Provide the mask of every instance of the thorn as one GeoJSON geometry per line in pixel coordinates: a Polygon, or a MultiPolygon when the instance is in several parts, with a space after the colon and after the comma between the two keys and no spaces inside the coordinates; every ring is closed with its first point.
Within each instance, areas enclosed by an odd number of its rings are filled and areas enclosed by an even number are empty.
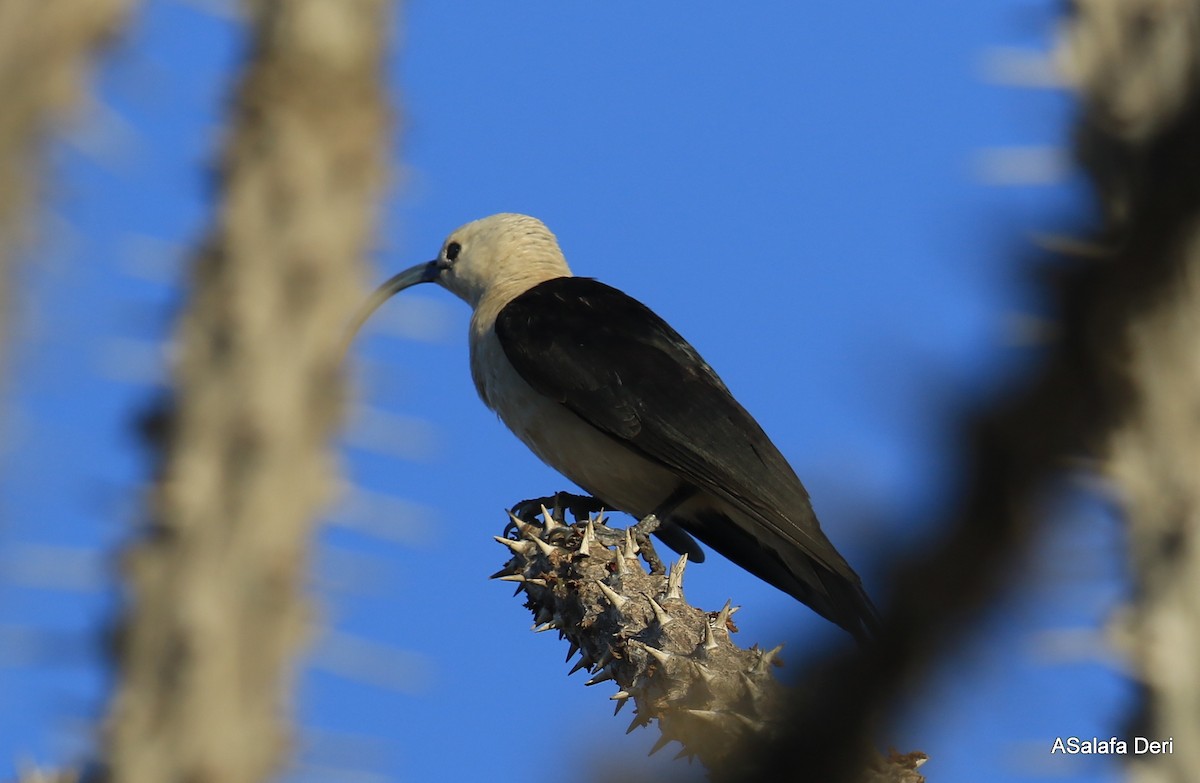
{"type": "Polygon", "coordinates": [[[580,540],[577,552],[578,557],[591,557],[589,536],[586,531],[580,540]]]}
{"type": "Polygon", "coordinates": [[[572,640],[564,663],[569,662],[574,655],[580,650],[579,645],[573,640],[572,640]]]}
{"type": "Polygon", "coordinates": [[[606,681],[614,679],[614,675],[611,668],[604,668],[598,673],[585,683],[585,686],[590,686],[602,683],[606,681]]]}
{"type": "Polygon", "coordinates": [[[726,604],[723,607],[718,613],[714,623],[715,627],[719,629],[727,629],[727,625],[730,617],[732,614],[732,607],[731,600],[727,600],[726,604]]]}
{"type": "Polygon", "coordinates": [[[535,617],[535,623],[540,624],[547,623],[551,621],[553,617],[552,611],[548,607],[542,606],[535,617]]]}
{"type": "Polygon", "coordinates": [[[616,717],[628,702],[627,700],[618,700],[615,707],[614,712],[614,717],[616,717]]]}
{"type": "Polygon", "coordinates": [[[753,719],[739,712],[732,712],[733,717],[740,721],[749,732],[755,734],[760,734],[765,727],[764,723],[753,719]]]}
{"type": "Polygon", "coordinates": [[[539,537],[535,536],[530,539],[544,555],[549,556],[558,548],[548,543],[539,537]]]}
{"type": "Polygon", "coordinates": [[[568,676],[572,675],[576,672],[582,669],[590,669],[593,663],[592,659],[587,655],[585,654],[573,667],[569,672],[568,676]]]}
{"type": "Polygon", "coordinates": [[[597,579],[596,583],[599,587],[601,591],[609,601],[618,611],[622,610],[623,606],[627,603],[628,599],[618,594],[610,587],[597,579]]]}
{"type": "Polygon", "coordinates": [[[705,636],[703,644],[703,647],[706,652],[710,652],[717,649],[719,644],[711,626],[712,625],[705,621],[705,636]]]}
{"type": "Polygon", "coordinates": [[[548,532],[562,526],[562,524],[558,522],[544,504],[541,507],[544,523],[544,528],[546,532],[548,532]]]}
{"type": "Polygon", "coordinates": [[[541,625],[534,625],[531,630],[535,633],[540,633],[553,629],[553,624],[548,622],[541,625]]]}
{"type": "Polygon", "coordinates": [[[630,528],[625,528],[625,540],[624,547],[621,553],[624,557],[631,559],[636,559],[637,555],[640,550],[634,541],[630,528]]]}
{"type": "Polygon", "coordinates": [[[673,758],[673,760],[679,760],[686,757],[690,764],[694,755],[685,745],[673,758]]]}
{"type": "Polygon", "coordinates": [[[672,566],[668,575],[668,586],[667,593],[664,600],[682,600],[682,584],[684,572],[687,564],[687,554],[682,554],[676,564],[672,566]]]}
{"type": "Polygon", "coordinates": [[[520,574],[512,574],[505,576],[495,576],[491,577],[500,581],[519,582],[524,584],[519,586],[518,592],[527,584],[537,585],[545,588],[548,584],[546,580],[541,578],[527,578],[520,574]]]}
{"type": "Polygon", "coordinates": [[[500,581],[517,582],[523,583],[529,580],[524,575],[520,574],[510,574],[504,571],[500,571],[488,578],[492,579],[496,579],[500,581]]]}
{"type": "Polygon", "coordinates": [[[529,552],[529,542],[517,541],[500,536],[493,536],[494,540],[510,549],[515,553],[524,555],[529,552]]]}
{"type": "Polygon", "coordinates": [[[744,671],[739,671],[738,675],[747,695],[756,708],[761,696],[761,691],[755,681],[744,671]]]}
{"type": "MultiPolygon", "coordinates": [[[[605,510],[602,508],[597,514],[595,521],[596,524],[604,524],[606,518],[605,514],[605,510]]],[[[594,538],[594,529],[592,532],[594,538]]],[[[591,520],[588,521],[591,522],[591,520]]]]}
{"type": "Polygon", "coordinates": [[[689,709],[683,709],[682,711],[695,718],[714,725],[719,725],[725,722],[725,717],[723,713],[711,710],[689,709]]]}
{"type": "Polygon", "coordinates": [[[645,648],[646,652],[656,659],[660,664],[665,665],[673,657],[671,653],[646,645],[645,648]]]}
{"type": "Polygon", "coordinates": [[[778,661],[778,655],[783,647],[783,643],[770,650],[762,653],[753,670],[758,673],[768,671],[772,665],[781,665],[778,661]]]}
{"type": "Polygon", "coordinates": [[[520,594],[525,588],[525,584],[518,584],[513,594],[514,597],[520,594]]]}
{"type": "Polygon", "coordinates": [[[652,756],[672,741],[669,737],[663,735],[657,741],[650,751],[648,755],[652,756]]]}
{"type": "Polygon", "coordinates": [[[631,733],[637,728],[649,725],[650,719],[639,713],[635,715],[625,733],[627,735],[631,733]]]}
{"type": "Polygon", "coordinates": [[[711,689],[716,680],[716,674],[704,665],[693,662],[694,664],[694,669],[700,679],[704,681],[705,685],[711,689]]]}
{"type": "Polygon", "coordinates": [[[621,701],[623,702],[628,699],[633,695],[627,690],[621,690],[611,696],[610,695],[610,700],[621,701]]]}
{"type": "Polygon", "coordinates": [[[622,554],[619,547],[615,554],[614,559],[616,567],[616,572],[618,575],[623,577],[629,574],[630,570],[625,558],[622,554]]]}
{"type": "Polygon", "coordinates": [[[612,662],[613,658],[611,649],[606,649],[601,655],[596,664],[597,668],[603,668],[608,666],[608,664],[612,662]]]}
{"type": "Polygon", "coordinates": [[[528,539],[536,538],[540,530],[537,526],[529,524],[513,515],[509,514],[513,524],[516,528],[521,536],[528,539]]]}
{"type": "Polygon", "coordinates": [[[643,594],[647,599],[652,607],[656,621],[660,627],[664,627],[670,623],[672,619],[658,602],[652,597],[647,594],[643,594]]]}

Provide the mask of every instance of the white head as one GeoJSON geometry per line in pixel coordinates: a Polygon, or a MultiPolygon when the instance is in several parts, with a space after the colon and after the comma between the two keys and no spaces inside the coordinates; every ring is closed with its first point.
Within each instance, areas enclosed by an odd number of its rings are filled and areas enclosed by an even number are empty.
{"type": "Polygon", "coordinates": [[[474,308],[485,298],[506,302],[513,297],[546,280],[572,275],[554,235],[540,220],[526,215],[510,213],[501,213],[468,223],[451,233],[444,242],[436,261],[439,273],[435,281],[464,300],[474,308]]]}
{"type": "Polygon", "coordinates": [[[513,213],[500,213],[469,223],[454,231],[444,242],[437,258],[402,271],[377,288],[359,310],[353,319],[347,336],[347,345],[370,315],[391,296],[414,285],[435,282],[460,297],[476,310],[476,320],[487,322],[507,302],[541,282],[572,275],[553,234],[537,218],[513,213]]]}

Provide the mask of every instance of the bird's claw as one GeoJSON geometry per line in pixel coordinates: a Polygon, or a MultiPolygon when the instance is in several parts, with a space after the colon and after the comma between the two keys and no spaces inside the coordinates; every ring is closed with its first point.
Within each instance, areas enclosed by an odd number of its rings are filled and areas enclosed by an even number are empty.
{"type": "Polygon", "coordinates": [[[635,535],[639,535],[644,537],[656,531],[661,526],[661,521],[656,515],[652,513],[643,518],[636,524],[632,528],[635,535]]]}
{"type": "Polygon", "coordinates": [[[636,543],[644,560],[650,568],[650,573],[658,575],[665,574],[666,570],[653,545],[650,534],[657,530],[662,523],[655,514],[651,514],[641,520],[631,528],[636,543]]]}
{"type": "Polygon", "coordinates": [[[564,492],[559,492],[550,496],[534,498],[519,502],[511,509],[511,513],[524,522],[531,524],[540,524],[536,518],[542,513],[543,507],[551,512],[559,520],[565,522],[564,515],[568,511],[574,516],[576,521],[586,520],[589,514],[601,512],[604,507],[601,501],[593,497],[564,492]]]}
{"type": "MultiPolygon", "coordinates": [[[[587,520],[592,513],[601,513],[604,509],[603,503],[594,497],[560,491],[550,496],[533,498],[516,503],[510,511],[511,515],[522,522],[543,527],[545,522],[539,519],[544,509],[552,514],[555,519],[566,524],[565,514],[569,511],[578,522],[587,520]]],[[[516,524],[511,521],[505,529],[504,535],[509,536],[516,528],[516,524]]]]}
{"type": "Polygon", "coordinates": [[[651,533],[658,528],[661,522],[653,513],[627,529],[613,528],[601,523],[594,523],[594,530],[596,538],[606,547],[620,547],[625,543],[627,532],[631,533],[641,556],[650,568],[652,574],[664,574],[667,570],[656,552],[650,537],[651,533]]]}
{"type": "MultiPolygon", "coordinates": [[[[599,514],[605,510],[603,503],[595,497],[564,492],[558,492],[551,496],[528,499],[515,504],[510,512],[514,517],[527,524],[544,526],[544,522],[538,518],[543,514],[543,509],[550,512],[558,520],[566,524],[565,514],[568,510],[574,517],[576,522],[586,521],[591,514],[599,514]]],[[[650,514],[631,527],[631,532],[642,556],[654,574],[665,574],[665,567],[654,548],[650,536],[662,524],[656,515],[650,514]]],[[[597,538],[605,547],[619,546],[625,541],[625,530],[609,527],[600,520],[594,519],[594,530],[597,538]]],[[[509,536],[517,527],[514,521],[505,527],[505,536],[509,536]]]]}

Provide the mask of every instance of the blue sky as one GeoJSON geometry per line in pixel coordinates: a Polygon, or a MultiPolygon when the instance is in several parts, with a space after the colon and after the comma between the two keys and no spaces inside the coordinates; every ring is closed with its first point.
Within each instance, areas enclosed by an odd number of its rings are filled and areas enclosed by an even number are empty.
{"type": "MultiPolygon", "coordinates": [[[[827,531],[885,604],[880,574],[893,559],[930,541],[956,490],[955,414],[979,395],[1000,395],[1035,356],[1015,337],[1039,302],[1021,283],[1029,239],[1085,212],[1078,177],[1028,181],[996,161],[1040,160],[1065,140],[1072,105],[1063,91],[1001,85],[996,78],[1046,55],[1057,4],[1032,0],[740,7],[675,3],[417,2],[407,3],[388,73],[399,107],[394,182],[372,260],[376,279],[434,255],[446,232],[494,211],[533,213],[555,231],[575,271],[619,287],[655,308],[699,349],[798,469],[827,531]]],[[[202,234],[211,205],[211,165],[242,37],[220,3],[148,1],[97,77],[97,101],[52,153],[38,243],[22,278],[0,483],[0,759],[56,763],[85,753],[108,686],[98,639],[115,601],[107,570],[136,510],[146,465],[129,423],[163,377],[164,347],[188,245],[202,234]]],[[[505,586],[485,580],[504,560],[493,541],[512,502],[570,486],[522,447],[477,400],[467,374],[466,306],[430,286],[392,301],[360,344],[355,375],[361,400],[340,449],[352,490],[315,548],[313,592],[323,624],[299,684],[300,759],[289,780],[521,780],[521,740],[541,736],[548,774],[584,779],[574,748],[585,744],[611,764],[661,774],[678,768],[663,759],[644,760],[655,731],[623,736],[628,717],[611,718],[608,692],[566,677],[565,644],[527,631],[530,618],[505,586]]],[[[1130,692],[1087,639],[1122,594],[1120,527],[1081,479],[1046,504],[1049,523],[1035,554],[1013,567],[1014,590],[983,623],[983,632],[914,692],[887,745],[927,751],[934,780],[1116,780],[1113,767],[1048,756],[1054,736],[1116,733],[1130,692]]],[[[705,607],[737,602],[742,644],[787,642],[791,661],[844,640],[802,606],[716,559],[689,571],[688,598],[705,607]]]]}

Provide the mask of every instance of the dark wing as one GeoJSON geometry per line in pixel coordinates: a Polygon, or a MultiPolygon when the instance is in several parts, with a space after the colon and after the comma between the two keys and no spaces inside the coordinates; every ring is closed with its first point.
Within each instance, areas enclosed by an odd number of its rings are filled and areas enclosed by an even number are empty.
{"type": "MultiPolygon", "coordinates": [[[[806,587],[839,594],[837,602],[869,624],[873,611],[854,572],[820,530],[805,489],[784,457],[692,346],[647,307],[618,290],[589,278],[565,277],[544,282],[515,298],[499,314],[494,327],[503,349],[518,373],[537,391],[560,402],[600,430],[627,443],[687,481],[743,511],[755,527],[723,546],[722,531],[692,530],[697,536],[751,571],[797,595],[728,550],[745,548],[745,533],[777,554],[793,576],[811,584],[814,577],[823,584],[806,587]],[[800,553],[805,562],[790,563],[800,553]]],[[[853,622],[839,610],[835,623],[853,622]]]]}

